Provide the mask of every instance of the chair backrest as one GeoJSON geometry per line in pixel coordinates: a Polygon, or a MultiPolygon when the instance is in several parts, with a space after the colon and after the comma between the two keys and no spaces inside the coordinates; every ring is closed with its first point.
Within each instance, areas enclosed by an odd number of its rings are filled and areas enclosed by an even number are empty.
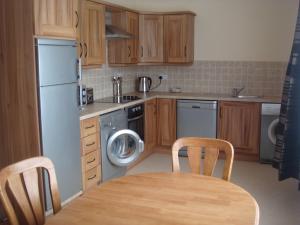
{"type": "Polygon", "coordinates": [[[45,218],[43,202],[41,196],[39,181],[39,168],[45,169],[48,173],[50,191],[53,209],[53,213],[57,213],[61,208],[61,203],[54,166],[50,159],[43,157],[35,157],[33,158],[27,159],[8,166],[0,171],[0,199],[7,217],[9,221],[10,225],[19,225],[19,220],[13,206],[17,206],[22,213],[26,222],[30,225],[41,225],[45,223],[45,218]]]}
{"type": "Polygon", "coordinates": [[[180,172],[180,167],[179,162],[178,153],[181,148],[186,147],[190,166],[193,173],[201,174],[201,168],[202,150],[204,150],[204,157],[203,174],[208,176],[212,176],[219,155],[219,151],[224,151],[226,156],[225,161],[223,172],[223,179],[227,181],[230,180],[233,161],[234,153],[234,149],[231,143],[223,140],[217,139],[204,138],[192,137],[188,137],[184,138],[180,138],[173,144],[172,151],[173,168],[173,172],[180,172]]]}

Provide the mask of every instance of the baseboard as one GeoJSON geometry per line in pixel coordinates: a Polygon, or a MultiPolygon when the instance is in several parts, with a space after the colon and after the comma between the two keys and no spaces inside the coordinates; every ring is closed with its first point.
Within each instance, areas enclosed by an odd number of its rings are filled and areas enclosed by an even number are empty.
{"type": "MultiPolygon", "coordinates": [[[[81,191],[76,194],[72,196],[66,200],[61,203],[62,207],[63,207],[69,203],[83,194],[83,192],[81,191]]],[[[45,215],[48,216],[53,214],[53,209],[46,211],[45,215]]]]}

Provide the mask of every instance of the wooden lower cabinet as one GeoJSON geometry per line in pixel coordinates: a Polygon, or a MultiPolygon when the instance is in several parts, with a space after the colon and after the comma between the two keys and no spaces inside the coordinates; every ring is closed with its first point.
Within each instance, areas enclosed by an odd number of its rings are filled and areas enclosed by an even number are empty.
{"type": "Polygon", "coordinates": [[[151,99],[153,100],[146,101],[145,104],[145,149],[144,151],[146,155],[150,154],[156,146],[157,144],[157,100],[155,99],[151,99]]]}
{"type": "Polygon", "coordinates": [[[83,191],[99,183],[101,179],[101,171],[100,142],[99,119],[99,117],[95,117],[80,121],[81,137],[81,155],[82,171],[83,191]]]}
{"type": "Polygon", "coordinates": [[[226,140],[232,143],[235,149],[235,155],[239,158],[247,160],[258,160],[259,156],[260,127],[260,103],[244,102],[236,102],[220,101],[219,104],[218,132],[218,138],[226,140]]]}
{"type": "Polygon", "coordinates": [[[157,137],[158,145],[162,147],[171,147],[175,141],[176,139],[176,100],[174,99],[158,99],[157,102],[157,137]]]}

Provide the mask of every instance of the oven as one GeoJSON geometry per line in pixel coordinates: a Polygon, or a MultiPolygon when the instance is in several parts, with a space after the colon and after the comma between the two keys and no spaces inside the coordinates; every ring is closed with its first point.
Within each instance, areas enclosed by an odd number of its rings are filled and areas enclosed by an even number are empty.
{"type": "Polygon", "coordinates": [[[144,104],[139,104],[127,108],[128,122],[128,129],[135,131],[140,137],[143,141],[144,139],[144,104]]]}

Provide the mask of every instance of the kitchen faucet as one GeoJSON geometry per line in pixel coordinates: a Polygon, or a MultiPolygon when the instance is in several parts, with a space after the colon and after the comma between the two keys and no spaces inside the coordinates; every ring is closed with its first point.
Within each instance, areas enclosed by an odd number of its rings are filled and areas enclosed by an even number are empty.
{"type": "Polygon", "coordinates": [[[245,86],[243,86],[243,87],[239,89],[237,88],[233,88],[232,91],[232,96],[234,97],[238,97],[241,92],[245,89],[245,86]]]}

